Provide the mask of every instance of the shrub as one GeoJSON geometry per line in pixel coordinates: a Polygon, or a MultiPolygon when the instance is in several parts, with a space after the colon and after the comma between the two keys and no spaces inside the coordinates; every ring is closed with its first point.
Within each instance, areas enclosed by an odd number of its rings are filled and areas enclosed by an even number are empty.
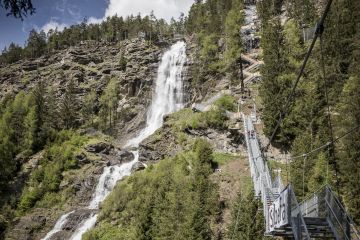
{"type": "Polygon", "coordinates": [[[215,102],[215,105],[228,111],[235,111],[236,109],[235,99],[234,97],[229,95],[224,95],[226,96],[223,96],[215,102]]]}
{"type": "Polygon", "coordinates": [[[33,187],[35,188],[28,189],[22,194],[21,199],[18,206],[19,210],[24,212],[29,209],[33,207],[37,201],[41,198],[43,193],[40,187],[33,187]]]}

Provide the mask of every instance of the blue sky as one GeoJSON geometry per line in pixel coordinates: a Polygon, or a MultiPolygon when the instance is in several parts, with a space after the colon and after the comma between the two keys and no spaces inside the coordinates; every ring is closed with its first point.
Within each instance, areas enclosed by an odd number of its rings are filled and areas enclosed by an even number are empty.
{"type": "Polygon", "coordinates": [[[149,14],[153,9],[156,16],[169,20],[173,15],[176,19],[182,12],[187,13],[194,0],[33,0],[32,2],[36,9],[36,13],[32,16],[27,17],[22,21],[9,16],[8,18],[4,9],[0,8],[0,51],[12,42],[14,42],[23,46],[28,36],[29,31],[34,28],[38,30],[44,29],[46,31],[57,26],[60,30],[67,26],[81,22],[85,17],[89,18],[91,22],[99,22],[106,17],[117,14],[123,16],[131,14],[135,15],[140,12],[143,15],[149,14]]]}

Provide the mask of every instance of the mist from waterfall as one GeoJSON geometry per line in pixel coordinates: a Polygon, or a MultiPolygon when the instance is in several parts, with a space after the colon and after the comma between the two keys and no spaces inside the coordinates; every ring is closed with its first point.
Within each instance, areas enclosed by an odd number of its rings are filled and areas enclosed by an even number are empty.
{"type": "MultiPolygon", "coordinates": [[[[186,44],[183,42],[176,42],[168,51],[164,53],[158,70],[152,102],[147,114],[146,127],[134,138],[128,141],[125,147],[137,147],[145,139],[151,135],[162,126],[164,116],[179,110],[183,107],[183,70],[186,60],[186,44]]],[[[134,160],[128,163],[113,166],[105,167],[97,185],[91,201],[87,208],[95,211],[86,218],[80,222],[70,239],[73,240],[81,240],[83,234],[94,226],[97,219],[99,206],[111,192],[118,181],[125,177],[130,175],[133,167],[138,161],[139,157],[139,153],[137,150],[132,152],[134,156],[134,160]]],[[[58,221],[53,229],[48,233],[44,239],[50,239],[56,233],[62,230],[62,226],[66,223],[68,218],[74,211],[62,216],[58,221]]]]}

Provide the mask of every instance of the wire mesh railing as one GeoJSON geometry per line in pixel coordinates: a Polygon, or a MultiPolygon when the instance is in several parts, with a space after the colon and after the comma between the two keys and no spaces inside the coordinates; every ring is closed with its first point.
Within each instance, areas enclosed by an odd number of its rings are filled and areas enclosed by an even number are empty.
{"type": "Polygon", "coordinates": [[[360,236],[359,231],[357,227],[351,218],[347,213],[343,206],[339,200],[329,186],[323,186],[321,189],[312,194],[308,197],[300,204],[300,208],[302,213],[304,217],[310,217],[315,218],[326,219],[336,239],[353,240],[351,239],[360,240],[360,236]]]}
{"type": "MultiPolygon", "coordinates": [[[[336,196],[328,186],[324,186],[314,193],[306,198],[299,205],[293,189],[289,184],[285,189],[279,176],[273,181],[267,164],[262,157],[257,136],[251,118],[247,116],[243,115],[246,144],[247,144],[251,175],[253,180],[256,196],[260,197],[263,204],[263,208],[267,234],[274,234],[278,228],[287,227],[284,225],[276,225],[277,229],[269,222],[272,215],[271,211],[274,210],[275,205],[281,202],[281,194],[287,190],[288,206],[288,223],[291,227],[295,239],[310,239],[310,237],[306,221],[311,221],[313,217],[319,224],[326,224],[325,228],[329,229],[336,239],[352,240],[350,239],[360,240],[359,236],[359,232],[355,224],[347,214],[345,210],[336,196]]],[[[313,235],[313,228],[311,233],[313,235]]],[[[325,234],[324,232],[319,234],[325,234]]]]}
{"type": "Polygon", "coordinates": [[[358,230],[355,224],[351,218],[347,213],[342,205],[339,200],[328,185],[325,188],[325,204],[327,211],[327,217],[332,224],[337,236],[341,239],[345,239],[348,240],[353,239],[360,240],[360,235],[358,230]]]}
{"type": "Polygon", "coordinates": [[[289,194],[290,208],[289,214],[290,216],[290,223],[292,227],[293,231],[293,234],[296,240],[300,240],[305,239],[310,240],[310,236],[302,213],[301,208],[298,202],[294,192],[290,184],[288,187],[289,194]]]}

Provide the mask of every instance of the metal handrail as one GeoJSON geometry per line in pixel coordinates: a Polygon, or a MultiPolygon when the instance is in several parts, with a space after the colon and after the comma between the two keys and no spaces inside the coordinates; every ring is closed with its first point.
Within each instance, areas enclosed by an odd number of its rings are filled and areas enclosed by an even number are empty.
{"type": "Polygon", "coordinates": [[[330,210],[333,216],[334,216],[340,227],[345,234],[346,239],[349,240],[350,240],[347,236],[346,232],[343,228],[341,223],[336,216],[336,215],[330,205],[326,199],[325,198],[325,202],[330,210]]]}
{"type": "MultiPolygon", "coordinates": [[[[359,235],[359,231],[358,230],[355,226],[356,226],[354,222],[350,216],[347,213],[345,209],[339,200],[335,195],[330,187],[331,186],[326,186],[326,189],[330,191],[329,192],[335,201],[337,205],[342,211],[346,216],[346,220],[349,225],[353,230],[353,232],[356,236],[359,240],[360,239],[359,235]]],[[[328,205],[333,214],[340,225],[341,227],[341,223],[339,223],[339,221],[336,216],[327,200],[325,199],[326,204],[328,205]]],[[[341,230],[345,231],[344,229],[341,230]]]]}
{"type": "Polygon", "coordinates": [[[314,192],[310,194],[303,199],[302,200],[300,203],[300,205],[301,205],[307,201],[308,200],[315,195],[319,193],[323,190],[329,185],[325,184],[323,185],[314,192]]]}
{"type": "MultiPolygon", "coordinates": [[[[293,197],[294,201],[294,202],[296,206],[295,208],[297,208],[299,212],[301,223],[302,223],[305,234],[305,239],[306,239],[310,240],[310,236],[304,219],[302,213],[301,215],[301,211],[299,203],[297,201],[296,196],[291,186],[292,185],[289,185],[289,189],[291,196],[291,200],[293,197]]],[[[292,210],[294,209],[293,207],[292,210]]],[[[292,223],[291,220],[290,222],[292,223]]]]}
{"type": "MultiPolygon", "coordinates": [[[[289,223],[293,229],[293,233],[296,239],[306,239],[310,240],[310,237],[304,217],[307,216],[326,217],[329,225],[335,235],[345,235],[346,240],[350,240],[351,236],[355,237],[360,240],[359,233],[354,222],[348,215],[343,206],[330,187],[326,185],[322,186],[314,192],[302,200],[300,204],[298,202],[292,186],[289,185],[283,189],[288,188],[289,193],[289,218],[290,216],[289,223]],[[323,207],[325,207],[325,211],[323,211],[323,207]],[[328,202],[328,196],[330,197],[328,202]]],[[[246,141],[250,163],[251,171],[253,174],[252,178],[254,183],[257,194],[261,194],[261,199],[263,203],[263,207],[265,218],[266,232],[270,233],[268,214],[269,205],[278,198],[274,194],[275,190],[281,192],[281,177],[279,174],[279,184],[274,183],[267,164],[262,158],[256,132],[255,133],[255,141],[251,140],[248,134],[249,129],[253,129],[251,120],[243,114],[242,114],[244,121],[244,128],[246,135],[246,141]],[[261,155],[255,158],[253,154],[259,154],[261,155]]]]}

